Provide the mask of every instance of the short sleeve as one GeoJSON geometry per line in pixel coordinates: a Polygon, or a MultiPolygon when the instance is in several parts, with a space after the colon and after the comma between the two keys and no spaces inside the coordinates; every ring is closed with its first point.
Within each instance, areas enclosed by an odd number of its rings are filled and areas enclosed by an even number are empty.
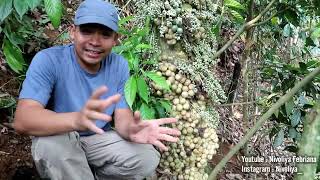
{"type": "Polygon", "coordinates": [[[120,76],[121,77],[117,90],[117,94],[118,92],[121,96],[121,97],[120,101],[116,104],[116,109],[124,109],[129,108],[129,107],[126,101],[124,93],[125,85],[126,81],[128,80],[130,75],[129,70],[128,64],[126,60],[124,59],[123,58],[124,62],[122,66],[121,66],[122,68],[120,76]]]}
{"type": "Polygon", "coordinates": [[[50,98],[52,90],[54,86],[56,76],[54,64],[53,63],[49,56],[45,53],[40,51],[36,54],[31,63],[28,69],[26,74],[26,78],[23,83],[21,91],[19,97],[19,99],[31,99],[37,101],[43,105],[44,106],[46,106],[50,98]]]}

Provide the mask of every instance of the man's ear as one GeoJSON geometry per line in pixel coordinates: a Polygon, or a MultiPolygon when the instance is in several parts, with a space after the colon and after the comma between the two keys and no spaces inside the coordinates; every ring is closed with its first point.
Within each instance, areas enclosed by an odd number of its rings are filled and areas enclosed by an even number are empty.
{"type": "Polygon", "coordinates": [[[121,45],[120,44],[120,34],[116,33],[115,34],[114,38],[114,42],[113,46],[121,45]]]}
{"type": "Polygon", "coordinates": [[[75,37],[76,26],[73,24],[69,27],[69,37],[71,42],[73,42],[75,37]]]}

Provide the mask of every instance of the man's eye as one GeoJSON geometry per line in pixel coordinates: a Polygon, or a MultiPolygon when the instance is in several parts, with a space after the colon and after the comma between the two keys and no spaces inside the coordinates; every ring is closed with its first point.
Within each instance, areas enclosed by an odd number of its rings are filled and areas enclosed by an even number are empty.
{"type": "Polygon", "coordinates": [[[83,34],[87,34],[85,35],[89,34],[92,34],[94,32],[92,30],[85,28],[80,28],[80,32],[83,34]]]}
{"type": "Polygon", "coordinates": [[[102,35],[105,37],[109,37],[113,34],[110,32],[102,32],[102,35]]]}

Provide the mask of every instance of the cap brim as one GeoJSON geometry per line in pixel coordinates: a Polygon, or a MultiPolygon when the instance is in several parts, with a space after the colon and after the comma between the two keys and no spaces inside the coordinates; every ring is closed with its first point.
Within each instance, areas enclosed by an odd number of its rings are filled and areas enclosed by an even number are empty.
{"type": "Polygon", "coordinates": [[[100,17],[94,16],[87,16],[83,17],[80,17],[76,19],[74,23],[75,25],[79,25],[91,23],[94,23],[103,25],[111,29],[116,32],[118,31],[118,27],[117,23],[112,21],[112,20],[100,17]]]}

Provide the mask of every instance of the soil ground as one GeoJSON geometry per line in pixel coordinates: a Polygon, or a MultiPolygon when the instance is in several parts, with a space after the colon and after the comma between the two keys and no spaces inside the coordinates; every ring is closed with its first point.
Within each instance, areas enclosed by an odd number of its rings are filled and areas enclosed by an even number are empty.
{"type": "Polygon", "coordinates": [[[0,133],[0,180],[36,180],[40,179],[35,168],[31,155],[31,138],[27,136],[23,136],[16,134],[13,130],[9,130],[3,126],[0,133]]]}

